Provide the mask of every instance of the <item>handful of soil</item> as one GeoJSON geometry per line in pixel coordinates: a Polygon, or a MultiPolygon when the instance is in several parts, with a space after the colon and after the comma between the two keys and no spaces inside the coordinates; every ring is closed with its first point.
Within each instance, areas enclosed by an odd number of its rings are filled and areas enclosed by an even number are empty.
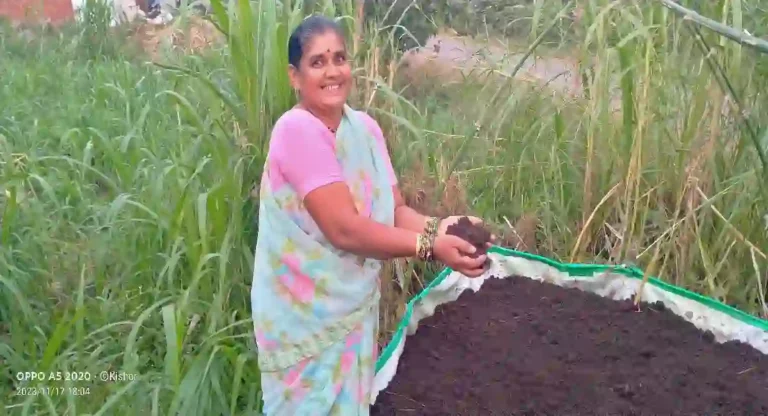
{"type": "Polygon", "coordinates": [[[481,226],[474,225],[467,216],[461,218],[454,224],[447,227],[446,234],[453,235],[459,237],[475,246],[477,250],[471,257],[475,258],[487,253],[487,248],[486,244],[491,242],[491,233],[481,226]]]}

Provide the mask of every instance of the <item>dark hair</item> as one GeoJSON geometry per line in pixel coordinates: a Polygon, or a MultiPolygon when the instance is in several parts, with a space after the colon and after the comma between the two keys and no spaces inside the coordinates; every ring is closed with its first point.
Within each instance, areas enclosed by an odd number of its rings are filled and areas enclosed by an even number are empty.
{"type": "Polygon", "coordinates": [[[307,18],[295,28],[289,39],[288,46],[288,60],[291,65],[298,69],[300,61],[303,55],[303,48],[311,41],[314,36],[326,33],[329,30],[334,32],[344,39],[343,29],[333,20],[324,16],[319,15],[315,15],[307,18]]]}

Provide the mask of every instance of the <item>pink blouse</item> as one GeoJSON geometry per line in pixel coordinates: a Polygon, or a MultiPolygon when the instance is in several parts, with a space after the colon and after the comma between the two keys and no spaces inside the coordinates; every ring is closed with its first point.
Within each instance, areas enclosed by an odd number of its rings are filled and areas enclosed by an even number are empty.
{"type": "MultiPolygon", "coordinates": [[[[278,189],[288,182],[302,199],[311,191],[328,184],[344,180],[341,169],[335,153],[335,135],[319,120],[304,109],[292,109],[285,113],[277,122],[273,130],[269,147],[269,162],[268,166],[272,189],[278,189]]],[[[358,111],[376,140],[377,147],[385,160],[392,187],[398,183],[386,145],[383,133],[377,122],[366,113],[358,111]]]]}

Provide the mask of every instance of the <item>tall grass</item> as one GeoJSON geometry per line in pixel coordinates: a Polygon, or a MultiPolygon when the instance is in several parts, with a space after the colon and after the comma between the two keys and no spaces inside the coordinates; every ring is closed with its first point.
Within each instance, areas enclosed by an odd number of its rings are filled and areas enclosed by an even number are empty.
{"type": "MultiPolygon", "coordinates": [[[[2,107],[0,117],[0,356],[3,371],[0,389],[4,410],[11,414],[259,414],[259,373],[251,334],[249,292],[257,208],[255,197],[271,126],[296,100],[285,79],[287,35],[310,8],[338,17],[352,31],[355,2],[240,2],[212,2],[215,22],[226,36],[223,48],[211,50],[205,57],[181,57],[155,66],[128,55],[95,61],[82,46],[91,32],[81,31],[29,41],[4,32],[0,65],[2,107]],[[71,384],[89,389],[88,396],[13,396],[17,388],[32,384],[16,381],[16,373],[31,371],[88,372],[93,380],[71,384]],[[98,374],[109,369],[137,376],[132,380],[101,382],[98,374]]],[[[480,215],[499,225],[531,212],[539,218],[538,251],[555,259],[591,262],[636,262],[662,278],[759,314],[764,313],[768,203],[761,187],[762,169],[742,113],[765,142],[768,112],[759,95],[768,85],[764,60],[747,49],[701,32],[712,53],[705,54],[684,22],[659,5],[591,0],[569,49],[560,50],[580,60],[590,95],[584,99],[564,99],[546,89],[495,75],[481,76],[440,91],[398,84],[398,65],[384,57],[396,55],[400,35],[369,22],[355,51],[358,82],[353,104],[369,111],[384,125],[402,185],[423,189],[445,205],[480,215]],[[739,96],[740,112],[723,78],[739,96]],[[710,59],[723,68],[718,75],[710,59]]],[[[738,2],[724,1],[698,11],[730,25],[747,15],[738,2]]],[[[555,14],[541,19],[527,38],[539,40],[555,14]]],[[[419,288],[406,278],[402,293],[419,288]]]]}
{"type": "MultiPolygon", "coordinates": [[[[705,54],[687,23],[656,3],[582,2],[587,9],[579,31],[581,48],[554,50],[556,54],[574,56],[581,64],[589,96],[582,100],[563,100],[544,88],[524,86],[490,74],[477,77],[469,88],[452,85],[447,100],[415,99],[423,117],[405,115],[425,131],[434,132],[420,137],[441,183],[454,174],[468,191],[471,209],[497,222],[534,212],[540,219],[540,252],[565,261],[637,263],[660,277],[758,314],[765,314],[765,274],[767,237],[765,218],[768,206],[763,187],[763,168],[746,122],[765,132],[768,110],[758,96],[768,81],[763,63],[765,57],[710,33],[702,33],[710,49],[705,54]],[[494,117],[483,124],[468,148],[464,144],[467,128],[488,109],[492,108],[494,117]],[[741,109],[723,80],[734,86],[741,109]],[[454,155],[463,153],[463,160],[452,170],[454,155]],[[712,68],[712,60],[724,69],[722,75],[712,68]]],[[[743,13],[736,1],[698,10],[728,24],[743,13]]],[[[395,157],[404,167],[413,164],[408,152],[395,157]]]]}
{"type": "MultiPolygon", "coordinates": [[[[501,224],[527,214],[539,216],[539,252],[564,261],[635,263],[662,278],[762,316],[768,316],[765,304],[768,236],[768,206],[759,132],[766,133],[768,110],[759,94],[768,82],[764,56],[684,21],[658,3],[580,2],[585,14],[574,32],[578,37],[555,48],[548,44],[546,54],[574,57],[580,63],[588,98],[570,100],[539,86],[532,87],[499,75],[506,68],[493,68],[462,83],[435,89],[434,85],[410,87],[413,106],[392,104],[390,98],[375,102],[373,110],[383,122],[396,121],[389,125],[395,163],[407,182],[414,166],[423,166],[438,185],[458,181],[467,194],[466,203],[473,212],[501,224]],[[385,113],[380,109],[391,109],[395,116],[385,113]]],[[[700,13],[727,24],[752,30],[743,23],[760,17],[747,17],[742,2],[722,2],[697,9],[700,13]]],[[[552,19],[530,34],[540,39],[550,36],[543,32],[552,19]]]]}
{"type": "MultiPolygon", "coordinates": [[[[214,104],[219,98],[187,79],[142,62],[117,60],[95,62],[78,59],[89,52],[73,47],[79,39],[61,37],[18,46],[23,55],[7,54],[0,63],[2,103],[15,103],[0,110],[0,142],[2,237],[0,244],[0,395],[8,414],[256,414],[259,407],[259,373],[251,343],[248,286],[252,270],[253,208],[247,198],[260,166],[254,165],[255,153],[239,145],[232,132],[233,114],[214,104]],[[14,396],[20,387],[35,385],[18,381],[17,372],[73,371],[90,374],[89,382],[41,383],[62,387],[71,385],[90,389],[81,398],[70,394],[14,396]],[[116,371],[137,376],[133,381],[100,381],[101,371],[116,371]]],[[[206,73],[213,83],[228,84],[216,71],[206,73]]],[[[185,66],[202,65],[194,60],[185,66]]]]}

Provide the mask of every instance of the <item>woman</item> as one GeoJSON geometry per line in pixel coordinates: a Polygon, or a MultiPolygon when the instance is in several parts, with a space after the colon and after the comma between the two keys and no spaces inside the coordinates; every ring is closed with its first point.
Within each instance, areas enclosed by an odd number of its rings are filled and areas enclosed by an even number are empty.
{"type": "Polygon", "coordinates": [[[379,125],[370,117],[345,105],[353,82],[342,32],[333,21],[323,17],[309,17],[298,27],[289,39],[289,74],[292,87],[298,91],[301,102],[276,121],[261,184],[259,227],[252,291],[252,306],[262,380],[264,410],[267,415],[367,415],[377,352],[377,340],[380,260],[416,256],[425,260],[436,259],[469,277],[482,275],[485,255],[471,258],[475,247],[460,238],[444,234],[446,227],[459,218],[451,217],[441,221],[421,215],[404,204],[379,125]]]}

